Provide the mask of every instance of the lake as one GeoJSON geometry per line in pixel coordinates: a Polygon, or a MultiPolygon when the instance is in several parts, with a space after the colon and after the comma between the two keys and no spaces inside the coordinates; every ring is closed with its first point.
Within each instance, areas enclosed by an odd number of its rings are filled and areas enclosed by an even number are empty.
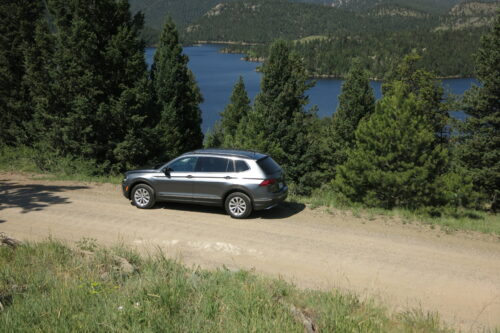
{"type": "MultiPolygon", "coordinates": [[[[195,76],[204,98],[201,108],[203,121],[202,128],[204,133],[211,128],[219,118],[219,113],[222,112],[229,100],[233,87],[240,75],[243,77],[249,97],[253,100],[260,88],[261,73],[257,73],[256,69],[261,63],[241,61],[243,54],[226,54],[218,53],[223,45],[202,45],[185,47],[183,52],[190,58],[189,67],[195,76]]],[[[311,104],[307,107],[318,106],[318,115],[322,117],[329,116],[336,110],[343,80],[339,79],[316,79],[316,85],[307,92],[311,104]]],[[[443,80],[443,85],[447,92],[458,95],[462,94],[474,84],[478,84],[476,80],[468,78],[443,80]]],[[[372,80],[371,85],[377,98],[381,98],[381,90],[382,82],[372,80]]],[[[145,54],[148,65],[152,65],[155,48],[147,48],[145,54]]],[[[462,118],[462,113],[453,113],[457,117],[462,118]]]]}

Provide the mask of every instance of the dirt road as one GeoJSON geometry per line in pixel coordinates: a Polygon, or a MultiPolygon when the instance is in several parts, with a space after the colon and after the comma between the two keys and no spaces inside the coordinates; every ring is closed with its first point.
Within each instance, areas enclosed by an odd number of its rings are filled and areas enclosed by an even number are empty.
{"type": "Polygon", "coordinates": [[[57,181],[31,180],[25,176],[13,174],[0,174],[0,230],[15,238],[33,240],[46,239],[49,235],[58,239],[77,241],[84,237],[96,239],[105,244],[122,242],[147,251],[158,245],[171,257],[179,259],[189,265],[253,269],[261,273],[285,278],[301,287],[322,289],[339,288],[355,292],[362,297],[374,297],[397,311],[420,307],[426,311],[439,311],[446,322],[465,331],[473,331],[500,326],[500,242],[499,238],[467,234],[448,234],[415,224],[403,224],[393,220],[385,221],[381,218],[373,220],[360,219],[340,212],[326,213],[291,204],[269,211],[255,214],[249,220],[232,220],[221,209],[172,204],[160,205],[151,210],[140,210],[132,206],[121,194],[118,186],[109,184],[93,184],[57,181]]]}

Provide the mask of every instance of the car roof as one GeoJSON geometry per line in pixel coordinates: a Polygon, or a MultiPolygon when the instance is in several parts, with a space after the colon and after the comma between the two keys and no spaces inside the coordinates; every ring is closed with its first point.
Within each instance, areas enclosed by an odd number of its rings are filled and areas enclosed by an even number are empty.
{"type": "Polygon", "coordinates": [[[190,152],[185,154],[195,154],[214,155],[234,157],[238,157],[255,160],[258,160],[268,156],[264,154],[252,151],[245,150],[227,149],[201,149],[190,152]]]}

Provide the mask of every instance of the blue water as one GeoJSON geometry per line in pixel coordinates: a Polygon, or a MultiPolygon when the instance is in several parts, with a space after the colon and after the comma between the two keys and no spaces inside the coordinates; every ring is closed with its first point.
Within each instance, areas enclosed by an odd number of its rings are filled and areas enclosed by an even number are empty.
{"type": "MultiPolygon", "coordinates": [[[[201,105],[203,122],[202,127],[204,132],[211,128],[219,118],[219,113],[222,112],[229,100],[233,87],[240,75],[243,77],[249,97],[253,100],[259,91],[261,76],[256,70],[260,63],[242,61],[242,54],[223,54],[218,52],[222,46],[218,45],[186,46],[183,50],[190,60],[189,67],[194,74],[205,100],[201,105]]],[[[315,86],[307,92],[311,104],[307,107],[317,106],[319,117],[331,116],[338,106],[338,96],[341,91],[342,79],[318,79],[315,86]]],[[[467,78],[463,79],[449,79],[443,80],[443,86],[447,92],[457,95],[461,95],[474,84],[478,84],[476,80],[467,78]]],[[[372,81],[371,85],[377,98],[381,97],[381,90],[382,82],[372,81]]],[[[146,48],[146,62],[152,65],[155,48],[146,48]]],[[[462,118],[462,113],[453,113],[457,118],[462,118]]]]}

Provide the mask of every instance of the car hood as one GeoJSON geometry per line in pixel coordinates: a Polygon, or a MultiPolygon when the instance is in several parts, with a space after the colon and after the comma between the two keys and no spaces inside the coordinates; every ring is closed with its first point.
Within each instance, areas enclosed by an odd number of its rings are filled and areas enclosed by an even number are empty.
{"type": "Polygon", "coordinates": [[[161,171],[154,169],[140,169],[136,170],[133,170],[125,172],[125,174],[126,176],[134,174],[143,173],[158,173],[161,171]]]}

